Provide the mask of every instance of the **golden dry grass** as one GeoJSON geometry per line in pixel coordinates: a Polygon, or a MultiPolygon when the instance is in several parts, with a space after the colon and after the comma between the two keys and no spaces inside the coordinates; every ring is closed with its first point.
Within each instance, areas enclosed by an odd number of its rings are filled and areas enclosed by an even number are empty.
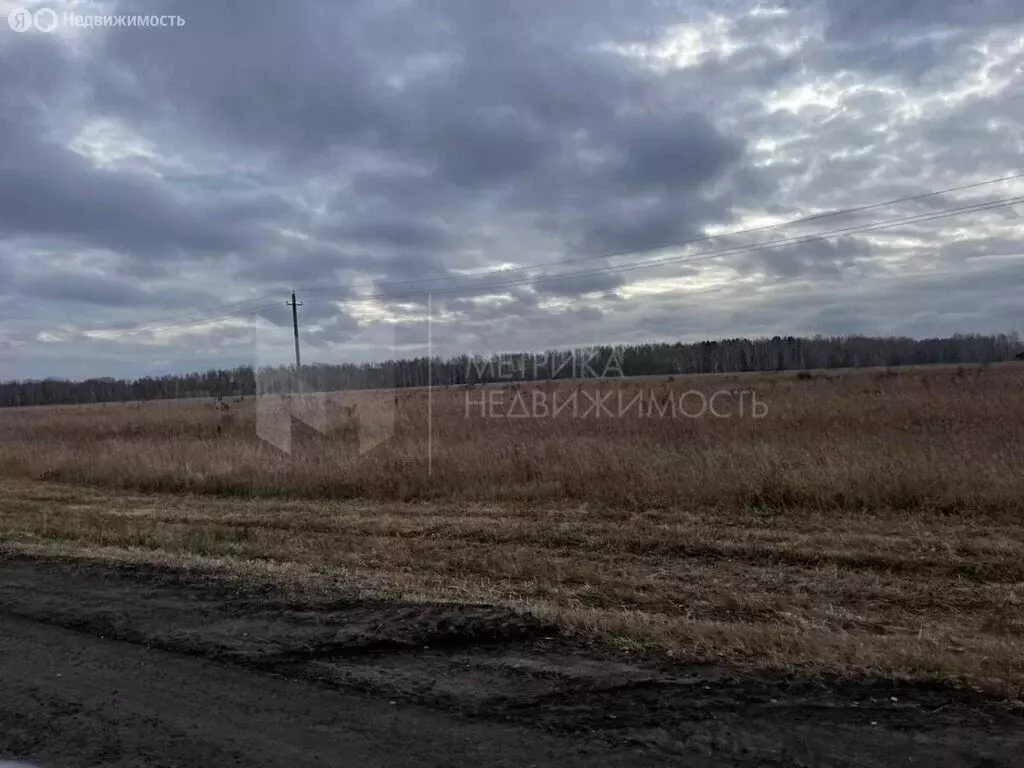
{"type": "MultiPolygon", "coordinates": [[[[937,369],[888,375],[884,372],[856,372],[802,380],[793,375],[694,377],[671,381],[632,381],[524,386],[522,397],[529,403],[534,388],[566,397],[578,389],[580,417],[508,418],[481,416],[479,403],[489,390],[419,390],[328,395],[324,435],[296,423],[290,454],[279,451],[258,437],[254,399],[228,403],[229,410],[219,410],[213,402],[167,402],[6,410],[0,413],[0,472],[2,476],[58,480],[144,490],[259,496],[440,500],[579,501],[616,506],[807,507],[817,509],[926,509],[967,514],[1011,514],[1024,505],[1024,476],[1020,463],[1024,418],[1024,366],[1010,365],[987,368],[937,369]],[[765,419],[738,416],[739,395],[719,400],[720,412],[732,409],[734,418],[639,417],[631,408],[623,419],[583,414],[589,399],[611,390],[614,403],[621,389],[624,404],[639,396],[660,402],[688,391],[753,391],[768,410],[765,419]],[[372,450],[361,453],[359,432],[377,429],[394,408],[394,437],[372,450]]],[[[507,391],[497,413],[510,413],[513,394],[507,391]]]]}
{"type": "Polygon", "coordinates": [[[252,402],[232,403],[225,413],[209,403],[173,403],[0,411],[0,539],[8,550],[39,555],[183,565],[247,580],[269,581],[299,593],[488,602],[534,612],[584,636],[678,658],[805,673],[863,674],[950,680],[1016,698],[1024,691],[1021,588],[1024,583],[1024,400],[1024,367],[1005,367],[850,373],[807,379],[780,375],[600,384],[658,391],[752,389],[769,408],[765,418],[494,419],[465,414],[465,397],[479,401],[481,390],[434,392],[431,463],[426,462],[426,391],[367,393],[329,398],[329,434],[299,433],[289,456],[258,441],[252,402]],[[398,398],[395,438],[365,454],[356,449],[360,418],[398,398]]]}

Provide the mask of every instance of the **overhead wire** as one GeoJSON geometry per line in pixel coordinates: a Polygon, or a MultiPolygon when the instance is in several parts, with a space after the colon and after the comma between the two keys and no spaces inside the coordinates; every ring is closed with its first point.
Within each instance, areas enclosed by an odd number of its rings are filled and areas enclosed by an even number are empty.
{"type": "Polygon", "coordinates": [[[431,295],[435,296],[468,291],[476,293],[485,290],[528,284],[539,285],[573,278],[588,277],[601,274],[616,274],[670,264],[686,264],[739,254],[769,250],[847,235],[853,235],[879,231],[902,225],[922,223],[970,213],[994,210],[1024,203],[1024,196],[987,201],[931,214],[920,214],[879,222],[859,225],[808,235],[786,238],[746,245],[714,249],[687,255],[661,258],[636,264],[617,265],[596,269],[544,276],[533,276],[487,284],[474,284],[430,290],[422,289],[413,291],[393,293],[384,292],[354,296],[350,295],[314,298],[309,301],[325,301],[354,302],[404,298],[431,295]]]}
{"type": "MultiPolygon", "coordinates": [[[[827,211],[794,219],[692,238],[667,242],[643,248],[595,254],[558,261],[491,270],[474,275],[460,275],[456,277],[478,278],[493,275],[500,275],[597,260],[618,258],[697,244],[705,242],[742,236],[770,230],[796,226],[827,218],[850,215],[920,200],[1017,179],[1024,178],[1024,172],[893,199],[887,201],[827,211]]],[[[432,277],[386,282],[388,287],[452,279],[452,274],[432,277]]],[[[335,286],[307,286],[293,288],[306,294],[334,291],[335,286]]]]}
{"type": "MultiPolygon", "coordinates": [[[[388,291],[365,294],[318,297],[314,294],[337,290],[338,286],[297,288],[306,295],[313,293],[310,301],[359,302],[484,290],[528,284],[543,285],[556,281],[605,274],[615,274],[669,264],[684,264],[732,255],[800,244],[813,241],[886,229],[903,224],[921,223],[969,213],[998,209],[1024,201],[1023,196],[984,201],[960,206],[935,213],[926,212],[879,222],[870,222],[826,232],[786,237],[744,245],[713,249],[690,254],[553,275],[530,275],[519,279],[480,284],[479,279],[494,276],[503,276],[546,268],[544,263],[463,276],[468,284],[395,293],[388,291]]],[[[1024,177],[1024,173],[1010,175],[871,204],[829,211],[795,219],[652,246],[647,248],[588,256],[548,263],[548,267],[648,253],[804,224],[826,218],[854,214],[1024,177]]],[[[87,333],[115,337],[161,332],[199,326],[232,318],[260,314],[278,306],[281,302],[265,296],[145,322],[128,329],[89,329],[87,333]],[[210,315],[210,311],[233,308],[238,310],[210,315]],[[182,322],[166,323],[178,317],[189,318],[182,322]],[[165,325],[152,327],[162,321],[165,325]]],[[[453,275],[393,282],[387,286],[421,284],[442,279],[453,280],[453,275]]]]}

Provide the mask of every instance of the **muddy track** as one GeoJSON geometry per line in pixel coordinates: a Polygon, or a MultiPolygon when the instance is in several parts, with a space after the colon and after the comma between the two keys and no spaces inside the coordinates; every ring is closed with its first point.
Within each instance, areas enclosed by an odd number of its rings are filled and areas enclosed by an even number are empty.
{"type": "Polygon", "coordinates": [[[1007,766],[1023,764],[1024,717],[983,697],[940,687],[875,681],[823,683],[738,675],[716,668],[678,668],[611,655],[570,643],[544,624],[491,607],[360,602],[297,604],[271,592],[237,592],[209,579],[175,572],[47,563],[17,559],[0,559],[0,758],[28,759],[55,768],[91,765],[577,765],[852,765],[1007,766]],[[183,727],[193,737],[175,737],[183,727]]]}

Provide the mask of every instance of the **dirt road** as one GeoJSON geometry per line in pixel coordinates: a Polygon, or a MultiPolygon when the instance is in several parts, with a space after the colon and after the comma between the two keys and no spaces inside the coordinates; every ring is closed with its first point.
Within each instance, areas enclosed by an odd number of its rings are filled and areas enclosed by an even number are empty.
{"type": "Polygon", "coordinates": [[[294,605],[275,595],[234,592],[214,582],[180,574],[115,570],[0,559],[0,759],[24,760],[46,768],[90,766],[450,766],[845,765],[1010,766],[1023,764],[1024,720],[996,703],[938,688],[895,686],[890,683],[827,685],[740,678],[717,669],[681,670],[602,656],[555,638],[547,627],[484,607],[366,604],[294,605]]]}
{"type": "Polygon", "coordinates": [[[520,766],[533,764],[574,766],[642,764],[633,756],[609,756],[599,747],[527,732],[520,727],[462,721],[440,713],[272,676],[109,640],[83,637],[80,633],[7,616],[0,619],[4,695],[0,706],[4,751],[30,757],[36,763],[55,766],[134,765],[189,766],[312,766],[339,765],[382,766],[471,765],[520,766]]]}

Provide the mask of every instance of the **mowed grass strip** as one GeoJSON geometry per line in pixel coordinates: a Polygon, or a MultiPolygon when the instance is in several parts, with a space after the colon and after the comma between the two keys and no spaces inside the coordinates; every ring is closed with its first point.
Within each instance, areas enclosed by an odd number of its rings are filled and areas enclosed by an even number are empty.
{"type": "Polygon", "coordinates": [[[1024,621],[1021,586],[1024,581],[1024,526],[1002,512],[960,514],[902,507],[868,510],[739,506],[625,508],[589,503],[402,502],[222,498],[201,494],[147,494],[27,480],[1,480],[0,542],[7,551],[46,557],[67,557],[119,564],[144,563],[195,569],[250,584],[271,584],[304,599],[348,596],[421,601],[483,602],[534,613],[585,639],[687,662],[708,662],[803,675],[877,676],[954,682],[1018,700],[1024,691],[1024,621]]]}

